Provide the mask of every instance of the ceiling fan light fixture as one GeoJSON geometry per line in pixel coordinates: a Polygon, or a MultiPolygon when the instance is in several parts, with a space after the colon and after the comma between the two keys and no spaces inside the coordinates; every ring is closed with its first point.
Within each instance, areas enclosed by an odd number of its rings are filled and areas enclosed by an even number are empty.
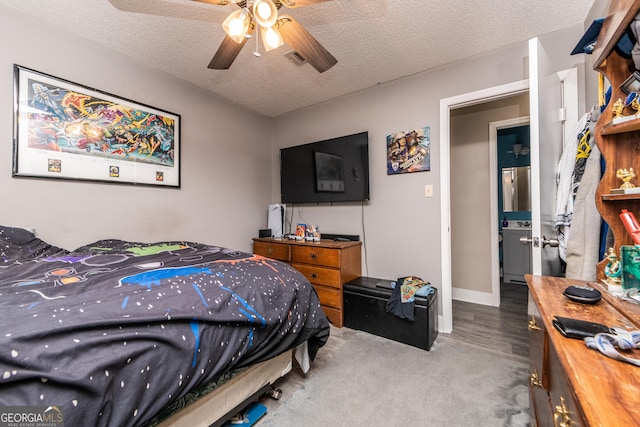
{"type": "Polygon", "coordinates": [[[262,36],[263,44],[267,52],[278,47],[283,46],[284,42],[280,33],[277,29],[273,27],[261,27],[260,31],[262,36]]]}
{"type": "Polygon", "coordinates": [[[277,19],[277,9],[275,5],[272,0],[258,0],[253,3],[253,13],[254,17],[258,24],[262,27],[270,27],[274,25],[277,19]]]}
{"type": "Polygon", "coordinates": [[[230,14],[225,20],[222,25],[225,33],[237,43],[241,43],[247,34],[250,22],[250,18],[244,10],[240,9],[230,14]]]}

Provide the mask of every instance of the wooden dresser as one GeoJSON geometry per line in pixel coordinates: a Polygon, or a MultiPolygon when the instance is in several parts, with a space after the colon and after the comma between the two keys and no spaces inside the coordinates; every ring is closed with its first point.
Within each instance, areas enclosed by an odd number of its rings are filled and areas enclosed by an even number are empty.
{"type": "MultiPolygon", "coordinates": [[[[598,351],[589,349],[582,340],[565,338],[551,324],[555,316],[567,317],[604,324],[608,326],[619,326],[631,331],[640,329],[640,305],[627,302],[612,296],[600,284],[561,278],[525,275],[529,290],[529,326],[530,360],[529,385],[532,411],[537,426],[640,426],[640,367],[609,358],[598,351]],[[569,285],[588,285],[602,291],[603,299],[595,305],[589,305],[572,302],[561,294],[569,285]]],[[[631,357],[640,358],[640,349],[628,353],[631,357]]]]}
{"type": "Polygon", "coordinates": [[[338,242],[327,240],[323,240],[319,242],[308,242],[269,238],[254,238],[253,253],[289,263],[309,280],[317,291],[323,309],[329,320],[337,327],[343,327],[343,284],[361,276],[361,242],[338,242]]]}

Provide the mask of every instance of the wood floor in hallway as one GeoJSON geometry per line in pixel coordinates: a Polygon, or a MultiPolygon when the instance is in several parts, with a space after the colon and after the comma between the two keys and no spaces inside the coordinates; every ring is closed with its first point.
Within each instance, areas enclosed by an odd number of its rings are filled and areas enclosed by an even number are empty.
{"type": "Polygon", "coordinates": [[[518,361],[528,362],[528,353],[527,306],[528,290],[527,285],[508,283],[501,285],[501,302],[500,307],[495,307],[454,300],[453,305],[453,332],[448,336],[452,339],[460,340],[504,355],[518,361]]]}

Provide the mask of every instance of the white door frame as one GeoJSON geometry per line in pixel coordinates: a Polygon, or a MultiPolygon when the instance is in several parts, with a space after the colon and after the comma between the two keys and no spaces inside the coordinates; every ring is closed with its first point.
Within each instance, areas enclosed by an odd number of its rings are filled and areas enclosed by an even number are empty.
{"type": "Polygon", "coordinates": [[[451,222],[450,207],[450,116],[451,110],[505,98],[529,91],[529,80],[522,80],[516,82],[442,99],[440,101],[440,174],[441,196],[441,259],[442,281],[441,285],[442,307],[442,318],[439,323],[441,332],[451,333],[453,329],[452,298],[451,263],[451,239],[450,226],[451,222]]]}

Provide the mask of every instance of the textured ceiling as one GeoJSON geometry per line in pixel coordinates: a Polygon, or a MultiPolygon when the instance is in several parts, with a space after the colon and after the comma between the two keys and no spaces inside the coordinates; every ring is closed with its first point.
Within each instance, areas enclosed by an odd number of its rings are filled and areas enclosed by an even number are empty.
{"type": "Polygon", "coordinates": [[[125,54],[147,65],[165,72],[267,116],[274,117],[308,106],[526,40],[536,36],[583,22],[594,0],[477,0],[470,2],[431,0],[336,0],[285,11],[300,23],[338,59],[338,64],[321,75],[308,64],[299,66],[283,55],[292,49],[285,45],[266,54],[260,45],[261,57],[254,57],[255,41],[250,39],[229,70],[210,70],[206,67],[225,35],[220,24],[237,5],[218,6],[189,0],[0,0],[0,6],[7,6],[125,54]]]}

